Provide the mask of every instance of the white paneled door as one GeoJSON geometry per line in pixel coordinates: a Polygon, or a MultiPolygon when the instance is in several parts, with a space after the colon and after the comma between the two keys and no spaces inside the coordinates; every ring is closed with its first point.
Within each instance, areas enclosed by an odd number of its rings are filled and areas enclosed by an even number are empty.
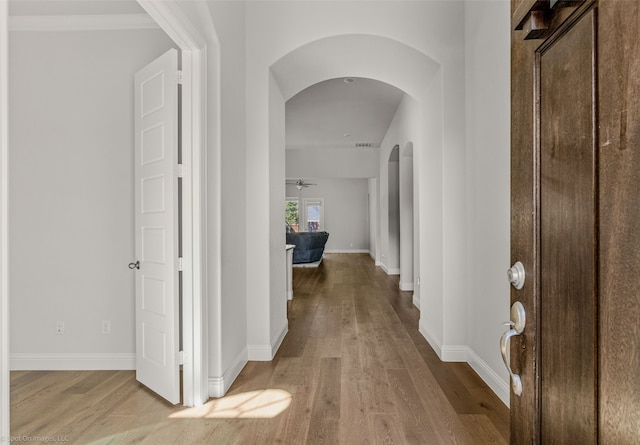
{"type": "Polygon", "coordinates": [[[178,52],[172,49],[135,74],[135,246],[137,262],[136,279],[136,376],[137,380],[173,404],[180,403],[179,316],[178,239],[178,181],[177,174],[178,152],[178,52]]]}

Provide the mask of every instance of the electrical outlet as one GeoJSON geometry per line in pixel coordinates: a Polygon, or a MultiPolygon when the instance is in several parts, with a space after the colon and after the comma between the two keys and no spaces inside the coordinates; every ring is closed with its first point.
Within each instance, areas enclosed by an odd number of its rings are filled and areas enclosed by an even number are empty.
{"type": "Polygon", "coordinates": [[[57,335],[61,335],[64,334],[65,327],[64,322],[65,321],[57,321],[56,324],[56,333],[57,335]]]}
{"type": "Polygon", "coordinates": [[[111,333],[110,326],[110,320],[102,320],[102,334],[109,334],[111,333]]]}

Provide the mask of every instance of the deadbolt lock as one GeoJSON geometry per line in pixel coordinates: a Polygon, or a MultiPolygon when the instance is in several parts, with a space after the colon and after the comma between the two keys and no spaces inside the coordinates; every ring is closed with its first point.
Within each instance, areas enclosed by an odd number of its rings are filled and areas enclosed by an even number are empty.
{"type": "Polygon", "coordinates": [[[507,271],[507,276],[510,283],[518,290],[523,288],[525,281],[525,270],[523,265],[519,260],[507,271]]]}

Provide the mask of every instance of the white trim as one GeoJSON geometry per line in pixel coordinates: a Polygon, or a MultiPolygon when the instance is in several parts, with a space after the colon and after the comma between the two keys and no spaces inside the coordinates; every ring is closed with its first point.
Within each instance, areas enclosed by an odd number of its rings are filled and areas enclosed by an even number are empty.
{"type": "Polygon", "coordinates": [[[398,268],[388,268],[386,264],[382,263],[380,263],[380,266],[384,272],[388,275],[400,275],[400,269],[398,268]]]}
{"type": "Polygon", "coordinates": [[[399,283],[399,287],[401,291],[413,291],[414,289],[414,284],[411,280],[411,282],[401,282],[399,283]]]}
{"type": "Polygon", "coordinates": [[[275,355],[284,340],[285,337],[288,332],[288,319],[285,319],[280,331],[276,335],[271,342],[273,354],[272,352],[272,360],[275,355]]]}
{"type": "Polygon", "coordinates": [[[248,362],[247,357],[248,353],[246,348],[244,348],[234,361],[231,367],[220,377],[210,377],[208,381],[208,388],[209,396],[217,398],[223,397],[248,362]]]}
{"type": "Polygon", "coordinates": [[[442,346],[429,333],[427,328],[420,321],[419,326],[419,332],[427,341],[437,354],[441,361],[448,362],[467,362],[478,375],[493,391],[509,408],[509,402],[510,392],[508,384],[473,351],[466,346],[459,345],[457,346],[442,346]]]}
{"type": "Polygon", "coordinates": [[[370,251],[367,249],[325,249],[324,253],[331,254],[370,254],[370,251]]]}
{"type": "Polygon", "coordinates": [[[49,32],[52,31],[92,31],[115,30],[159,29],[159,25],[148,14],[106,14],[104,15],[72,15],[64,16],[60,15],[40,16],[13,16],[9,17],[9,31],[49,32]]]}
{"type": "Polygon", "coordinates": [[[247,355],[249,361],[272,361],[277,351],[281,345],[288,331],[288,320],[286,320],[280,331],[272,339],[270,345],[247,345],[247,355]]]}
{"type": "Polygon", "coordinates": [[[10,411],[9,344],[9,323],[8,248],[8,114],[8,1],[0,0],[0,438],[10,438],[10,411]]]}
{"type": "Polygon", "coordinates": [[[442,345],[438,342],[437,342],[433,336],[429,334],[428,329],[422,323],[422,318],[419,323],[419,331],[427,341],[437,354],[441,361],[446,362],[466,362],[468,355],[468,347],[463,345],[442,345]]]}
{"type": "Polygon", "coordinates": [[[420,300],[418,295],[414,292],[412,299],[413,303],[416,308],[420,309],[420,300]]]}
{"type": "Polygon", "coordinates": [[[463,345],[445,345],[441,347],[442,354],[441,361],[448,362],[467,362],[468,358],[468,347],[463,345]]]}
{"type": "Polygon", "coordinates": [[[422,320],[422,316],[419,321],[418,330],[422,336],[426,339],[429,344],[436,353],[438,357],[442,360],[442,348],[439,342],[435,340],[434,336],[431,336],[427,328],[423,325],[422,320]]]}
{"type": "Polygon", "coordinates": [[[471,367],[480,377],[493,391],[508,408],[510,405],[510,390],[508,381],[506,381],[500,376],[479,357],[473,350],[469,349],[468,352],[468,363],[471,367]]]}
{"type": "Polygon", "coordinates": [[[97,354],[93,353],[43,353],[39,354],[23,353],[16,353],[10,355],[10,370],[53,370],[57,371],[64,370],[136,370],[136,360],[135,353],[124,353],[120,354],[106,353],[97,354]]]}
{"type": "Polygon", "coordinates": [[[247,345],[247,352],[249,361],[271,361],[273,357],[272,353],[272,349],[270,345],[247,345]]]}

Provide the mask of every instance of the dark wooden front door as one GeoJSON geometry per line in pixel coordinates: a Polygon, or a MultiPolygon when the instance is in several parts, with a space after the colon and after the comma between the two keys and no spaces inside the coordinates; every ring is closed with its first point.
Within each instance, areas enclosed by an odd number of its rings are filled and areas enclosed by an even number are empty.
{"type": "Polygon", "coordinates": [[[511,394],[511,444],[640,444],[640,267],[640,56],[640,2],[619,0],[513,0],[512,5],[512,260],[523,262],[526,273],[525,287],[512,290],[511,301],[523,303],[527,317],[524,333],[511,341],[511,369],[522,377],[522,395],[511,394]]]}

